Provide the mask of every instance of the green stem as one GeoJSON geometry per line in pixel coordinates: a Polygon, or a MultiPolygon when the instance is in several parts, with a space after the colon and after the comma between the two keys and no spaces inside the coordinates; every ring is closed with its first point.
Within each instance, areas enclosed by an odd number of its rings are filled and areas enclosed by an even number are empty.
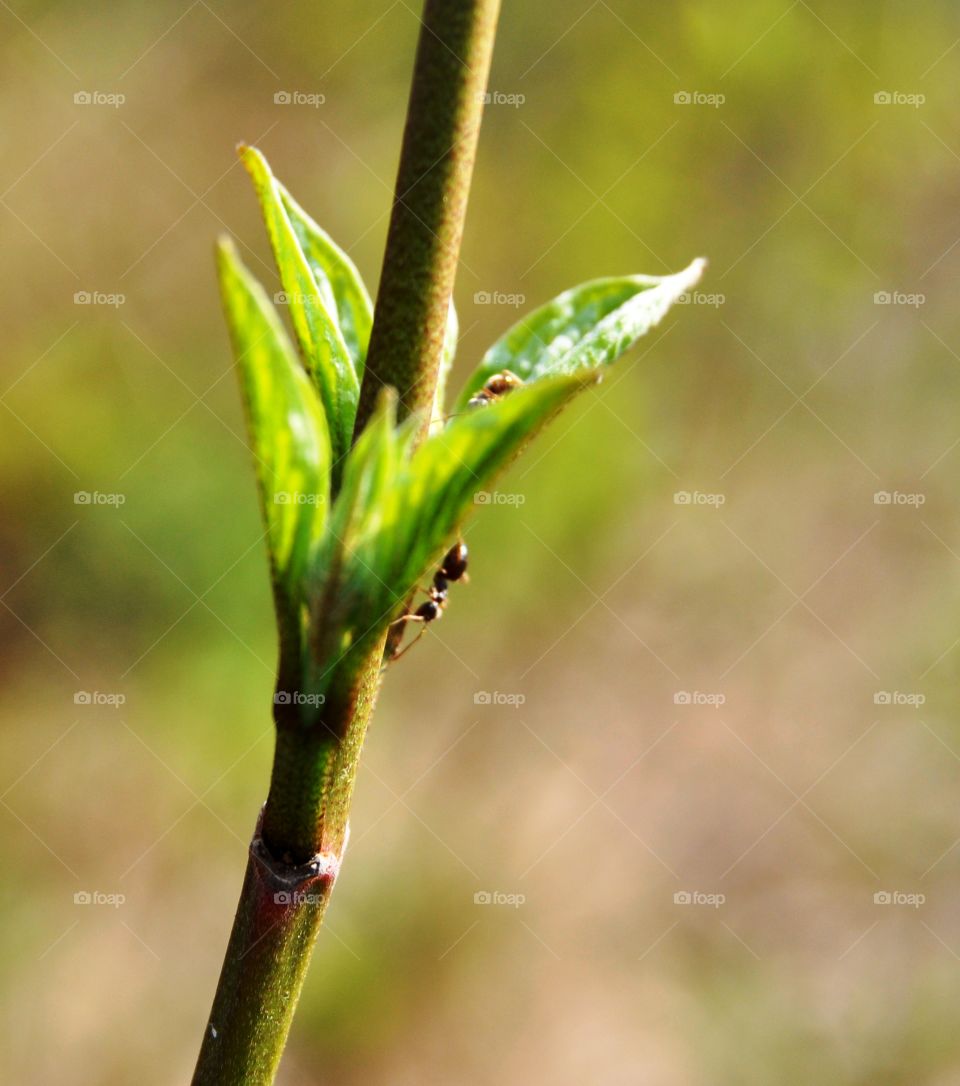
{"type": "Polygon", "coordinates": [[[259,822],[250,849],[239,905],[213,1007],[206,1028],[192,1086],[218,1086],[273,1083],[315,939],[340,865],[338,857],[319,857],[312,864],[297,867],[275,861],[262,841],[259,822]]]}
{"type": "MultiPolygon", "coordinates": [[[[193,1081],[194,1086],[268,1086],[274,1080],[311,955],[346,844],[349,811],[364,737],[379,687],[385,635],[370,645],[356,646],[339,665],[318,723],[306,727],[297,714],[277,705],[277,741],[269,794],[251,845],[240,900],[193,1081]]],[[[426,0],[382,275],[355,430],[358,436],[371,415],[379,388],[386,383],[398,389],[401,415],[431,407],[456,267],[500,0],[426,0]]],[[[286,661],[277,688],[295,691],[286,661]]]]}
{"type": "Polygon", "coordinates": [[[499,8],[499,0],[426,0],[390,225],[354,434],[355,438],[365,428],[382,385],[392,385],[398,392],[400,417],[418,410],[430,414],[457,264],[499,8]]]}
{"type": "Polygon", "coordinates": [[[270,790],[251,845],[240,899],[192,1086],[269,1086],[274,1080],[318,933],[347,842],[349,809],[363,740],[376,697],[384,637],[364,652],[360,668],[349,653],[323,709],[322,723],[307,728],[277,705],[277,736],[270,790]]]}
{"type": "Polygon", "coordinates": [[[383,656],[384,634],[371,646],[350,653],[342,660],[332,682],[317,723],[305,727],[294,715],[291,720],[276,712],[277,736],[270,788],[263,816],[263,838],[273,855],[301,865],[319,853],[340,855],[346,839],[350,804],[363,740],[379,689],[380,667],[383,656]]]}

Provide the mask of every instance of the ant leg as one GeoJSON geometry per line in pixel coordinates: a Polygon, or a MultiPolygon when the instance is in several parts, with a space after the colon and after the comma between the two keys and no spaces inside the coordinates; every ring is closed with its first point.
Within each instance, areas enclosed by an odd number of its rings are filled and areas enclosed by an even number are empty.
{"type": "Polygon", "coordinates": [[[413,615],[414,616],[404,616],[403,621],[420,621],[421,627],[416,636],[403,648],[395,652],[390,658],[390,663],[397,661],[411,648],[416,644],[426,631],[427,625],[426,621],[421,617],[413,615]]]}
{"type": "MultiPolygon", "coordinates": [[[[390,623],[391,627],[395,626],[415,618],[419,621],[422,621],[422,618],[413,614],[406,614],[390,623]]],[[[432,593],[430,588],[426,588],[418,583],[411,592],[418,592],[429,598],[433,598],[432,593]]]]}

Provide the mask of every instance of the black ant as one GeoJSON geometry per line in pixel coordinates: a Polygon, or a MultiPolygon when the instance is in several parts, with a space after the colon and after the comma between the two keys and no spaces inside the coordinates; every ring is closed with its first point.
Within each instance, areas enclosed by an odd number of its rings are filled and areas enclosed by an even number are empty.
{"type": "Polygon", "coordinates": [[[464,542],[458,541],[446,554],[434,575],[431,586],[427,591],[428,599],[417,608],[415,612],[402,616],[391,625],[397,625],[412,621],[421,623],[421,629],[405,648],[393,654],[390,658],[391,662],[397,660],[415,644],[425,631],[428,625],[442,617],[447,601],[449,583],[467,580],[468,548],[464,542]]]}
{"type": "MultiPolygon", "coordinates": [[[[448,600],[448,587],[450,582],[466,581],[467,577],[468,549],[464,541],[458,541],[447,553],[433,577],[430,588],[426,592],[428,598],[413,613],[402,616],[390,625],[402,627],[408,621],[421,623],[421,630],[402,650],[396,651],[390,656],[390,662],[396,661],[418,641],[429,625],[442,617],[448,600]]],[[[504,370],[489,377],[482,387],[473,394],[466,405],[471,409],[490,405],[524,384],[523,380],[509,370],[504,370]]]]}
{"type": "Polygon", "coordinates": [[[486,406],[498,400],[503,396],[524,384],[523,380],[509,370],[504,370],[489,377],[481,389],[473,394],[467,403],[467,407],[472,408],[486,406]]]}
{"type": "MultiPolygon", "coordinates": [[[[488,406],[498,401],[508,393],[524,385],[524,381],[509,370],[504,370],[489,377],[482,387],[472,394],[466,405],[467,410],[488,406]]],[[[461,413],[446,416],[444,421],[459,417],[461,413]]]]}

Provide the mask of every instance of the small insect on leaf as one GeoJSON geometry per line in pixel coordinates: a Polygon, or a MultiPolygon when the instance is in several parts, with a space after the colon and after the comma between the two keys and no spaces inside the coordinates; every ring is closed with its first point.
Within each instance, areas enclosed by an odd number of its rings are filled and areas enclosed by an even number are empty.
{"type": "Polygon", "coordinates": [[[476,394],[481,394],[488,381],[505,371],[527,383],[549,375],[567,374],[611,364],[661,320],[673,304],[699,281],[706,262],[699,258],[675,275],[656,277],[636,275],[594,280],[572,288],[523,318],[488,350],[458,398],[454,410],[462,410],[476,394]]]}
{"type": "Polygon", "coordinates": [[[434,574],[432,584],[427,591],[428,599],[417,607],[413,613],[404,615],[391,625],[401,627],[400,634],[402,638],[402,627],[408,622],[418,622],[422,624],[417,636],[403,649],[396,647],[390,657],[391,661],[399,660],[418,640],[428,625],[442,617],[448,600],[448,582],[465,581],[468,557],[467,545],[462,541],[458,541],[445,555],[438,570],[434,574]]]}
{"type": "Polygon", "coordinates": [[[523,380],[509,370],[504,370],[489,377],[483,386],[470,399],[467,404],[468,408],[487,406],[504,395],[520,387],[524,384],[523,380]]]}
{"type": "Polygon", "coordinates": [[[448,581],[459,581],[466,575],[468,561],[468,548],[464,542],[458,541],[446,554],[440,566],[440,574],[448,581]]]}

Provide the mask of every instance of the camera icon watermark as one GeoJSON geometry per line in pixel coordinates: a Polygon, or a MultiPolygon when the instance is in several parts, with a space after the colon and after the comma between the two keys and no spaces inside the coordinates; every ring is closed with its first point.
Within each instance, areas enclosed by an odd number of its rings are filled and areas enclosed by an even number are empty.
{"type": "Polygon", "coordinates": [[[290,91],[276,91],[273,96],[274,105],[283,105],[306,106],[317,108],[326,103],[326,96],[321,93],[309,93],[296,90],[290,91]]]}
{"type": "Polygon", "coordinates": [[[478,92],[477,99],[482,105],[507,106],[514,108],[519,108],[526,102],[526,96],[521,93],[510,93],[499,91],[488,91],[484,92],[478,92]]]}
{"type": "Polygon", "coordinates": [[[325,895],[302,891],[278,891],[273,894],[274,904],[288,907],[305,905],[310,906],[322,905],[325,895]]]}
{"type": "Polygon", "coordinates": [[[904,506],[918,508],[926,503],[926,495],[921,492],[878,491],[873,494],[873,504],[887,506],[904,506]]]}
{"type": "Polygon", "coordinates": [[[726,702],[725,694],[717,692],[685,691],[676,691],[673,696],[673,704],[678,705],[690,705],[709,706],[715,708],[723,706],[726,702]]]}
{"type": "Polygon", "coordinates": [[[721,293],[710,293],[699,291],[694,291],[682,294],[675,300],[675,304],[690,305],[698,305],[718,308],[726,303],[726,296],[721,293]]]}
{"type": "Polygon", "coordinates": [[[924,905],[927,897],[922,893],[914,893],[897,890],[882,890],[873,893],[873,901],[875,905],[886,906],[905,906],[917,909],[924,905]]]}
{"type": "Polygon", "coordinates": [[[919,108],[926,103],[926,96],[921,93],[910,93],[898,91],[880,91],[873,94],[873,101],[875,105],[886,106],[908,106],[914,108],[919,108]]]}
{"type": "Polygon", "coordinates": [[[518,908],[525,904],[527,898],[521,893],[509,893],[496,890],[490,891],[482,890],[474,893],[473,898],[474,905],[485,906],[505,906],[518,908]]]}
{"type": "Polygon", "coordinates": [[[122,293],[111,293],[100,291],[78,291],[73,294],[73,301],[75,305],[105,306],[118,308],[126,302],[126,296],[122,293]]]}
{"type": "Polygon", "coordinates": [[[499,291],[477,291],[473,297],[474,305],[487,305],[506,306],[518,308],[524,305],[526,301],[526,295],[519,293],[511,293],[499,291]]]}
{"type": "Polygon", "coordinates": [[[917,292],[891,291],[882,290],[874,292],[873,301],[874,305],[891,306],[904,306],[918,309],[926,303],[927,298],[925,294],[917,292]]]}
{"type": "Polygon", "coordinates": [[[126,697],[123,693],[92,691],[76,691],[73,696],[73,703],[77,705],[120,707],[126,703],[126,697]]]}
{"type": "Polygon", "coordinates": [[[280,305],[294,305],[308,306],[323,305],[323,300],[321,296],[313,293],[291,292],[282,290],[274,293],[273,298],[275,304],[280,305]]]}
{"type": "Polygon", "coordinates": [[[693,506],[707,506],[718,508],[726,504],[726,495],[722,493],[708,493],[697,491],[679,491],[674,493],[673,498],[674,505],[693,506]]]}
{"type": "Polygon", "coordinates": [[[126,96],[121,93],[110,93],[99,91],[78,91],[73,94],[73,104],[84,106],[92,105],[97,106],[106,106],[119,109],[126,101],[126,96]]]}
{"type": "Polygon", "coordinates": [[[873,696],[873,704],[881,706],[904,706],[914,708],[918,708],[924,705],[926,701],[926,697],[923,693],[913,692],[889,691],[876,691],[873,696]]]}
{"type": "Polygon", "coordinates": [[[322,494],[285,491],[280,491],[275,494],[273,499],[274,504],[283,505],[311,505],[318,506],[324,503],[324,498],[322,494]]]}
{"type": "Polygon", "coordinates": [[[673,901],[675,905],[684,906],[697,906],[719,908],[726,902],[726,896],[721,893],[708,893],[697,890],[680,890],[673,893],[673,901]]]}
{"type": "Polygon", "coordinates": [[[526,503],[526,495],[519,493],[509,493],[498,491],[489,492],[485,491],[479,491],[474,494],[474,505],[490,505],[519,507],[526,503]]]}
{"type": "Polygon", "coordinates": [[[97,890],[92,891],[82,890],[73,893],[73,901],[75,905],[88,906],[109,906],[117,909],[124,904],[127,898],[121,893],[108,893],[97,890]]]}
{"type": "Polygon", "coordinates": [[[315,694],[298,691],[276,691],[273,698],[274,705],[307,705],[315,707],[322,706],[326,699],[324,694],[315,694]]]}
{"type": "Polygon", "coordinates": [[[687,105],[706,106],[714,108],[719,108],[726,103],[726,96],[721,93],[713,93],[698,91],[680,91],[673,94],[673,101],[675,105],[687,105]]]}
{"type": "Polygon", "coordinates": [[[487,705],[519,707],[525,704],[526,698],[525,694],[494,691],[476,691],[473,696],[473,704],[478,705],[487,705]]]}
{"type": "Polygon", "coordinates": [[[78,491],[73,494],[73,501],[75,505],[108,506],[118,507],[125,504],[127,495],[120,493],[113,493],[78,491]]]}

